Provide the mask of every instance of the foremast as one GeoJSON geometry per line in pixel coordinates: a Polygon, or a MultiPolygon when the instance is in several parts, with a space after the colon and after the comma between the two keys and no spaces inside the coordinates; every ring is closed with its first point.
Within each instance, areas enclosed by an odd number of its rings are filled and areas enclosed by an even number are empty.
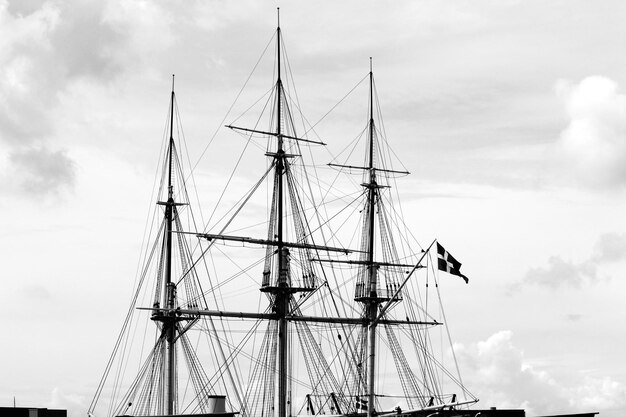
{"type": "MultiPolygon", "coordinates": [[[[376,141],[376,126],[374,118],[374,86],[372,61],[370,57],[369,88],[369,114],[367,130],[367,139],[366,164],[362,168],[365,174],[364,182],[360,185],[366,189],[365,196],[363,226],[363,233],[361,237],[362,262],[363,268],[358,279],[355,294],[355,300],[363,305],[364,315],[366,319],[367,367],[366,388],[367,400],[366,404],[361,403],[361,409],[366,409],[368,417],[376,415],[376,355],[378,334],[377,329],[382,317],[381,304],[398,302],[402,299],[401,286],[392,278],[386,278],[386,289],[381,288],[379,276],[379,270],[382,266],[393,267],[404,267],[408,266],[397,262],[397,257],[390,241],[391,237],[384,229],[386,223],[384,219],[379,221],[380,233],[377,233],[376,222],[377,216],[384,217],[384,208],[381,201],[381,189],[389,187],[380,183],[376,173],[408,174],[408,172],[383,169],[377,166],[376,141]],[[381,256],[386,257],[382,262],[377,261],[377,245],[380,246],[381,256]]],[[[415,268],[422,267],[418,264],[415,268]]]]}

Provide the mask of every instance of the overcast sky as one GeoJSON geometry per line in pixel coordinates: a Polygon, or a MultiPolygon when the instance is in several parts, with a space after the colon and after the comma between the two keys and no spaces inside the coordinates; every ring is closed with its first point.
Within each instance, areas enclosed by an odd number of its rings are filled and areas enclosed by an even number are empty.
{"type": "MultiPolygon", "coordinates": [[[[0,406],[22,406],[67,408],[74,417],[84,413],[98,383],[130,298],[165,123],[172,72],[176,74],[179,106],[193,163],[208,143],[275,29],[277,5],[281,7],[281,25],[303,109],[310,121],[319,120],[366,72],[372,55],[387,135],[411,175],[402,181],[407,192],[403,207],[415,213],[414,232],[424,243],[438,237],[461,261],[471,283],[445,282],[447,314],[465,383],[485,407],[524,407],[529,415],[554,412],[601,411],[601,416],[618,416],[626,406],[626,368],[623,355],[626,338],[626,97],[626,4],[621,0],[505,1],[273,1],[0,0],[0,155],[2,295],[0,318],[4,332],[0,356],[0,406]]],[[[217,164],[207,155],[197,170],[210,178],[217,164]]],[[[325,126],[319,134],[331,135],[334,126],[325,126]]]]}

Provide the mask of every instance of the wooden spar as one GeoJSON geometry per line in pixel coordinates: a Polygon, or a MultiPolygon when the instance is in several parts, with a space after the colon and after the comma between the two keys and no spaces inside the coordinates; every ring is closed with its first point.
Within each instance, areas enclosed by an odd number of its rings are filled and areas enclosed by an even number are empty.
{"type": "Polygon", "coordinates": [[[364,170],[373,170],[376,172],[381,172],[407,175],[411,173],[407,171],[390,170],[373,167],[365,167],[349,165],[329,163],[328,162],[327,166],[341,168],[355,169],[364,170]]]}
{"type": "Polygon", "coordinates": [[[281,239],[273,240],[250,238],[251,237],[235,236],[214,234],[190,233],[210,241],[216,239],[228,241],[233,241],[252,244],[267,245],[272,246],[297,248],[308,249],[312,249],[335,252],[340,252],[348,254],[356,251],[348,249],[302,243],[285,242],[281,239]]]}
{"type": "MultiPolygon", "coordinates": [[[[178,316],[188,316],[185,318],[190,318],[194,316],[206,316],[224,318],[262,320],[277,320],[281,317],[274,313],[229,312],[214,310],[190,309],[183,309],[181,308],[171,309],[139,307],[138,310],[143,310],[174,314],[178,316]]],[[[288,321],[295,322],[327,323],[356,325],[368,325],[368,318],[356,317],[331,317],[301,316],[287,315],[283,318],[288,321]]],[[[436,321],[387,320],[379,320],[377,324],[402,325],[421,325],[434,326],[444,324],[436,321]]]]}
{"type": "MultiPolygon", "coordinates": [[[[264,131],[253,129],[239,127],[231,125],[224,125],[233,130],[238,130],[251,133],[257,133],[272,136],[279,136],[279,133],[264,131]]],[[[288,135],[280,134],[281,138],[287,138],[299,141],[316,144],[323,145],[327,145],[324,142],[311,140],[288,135]]]]}

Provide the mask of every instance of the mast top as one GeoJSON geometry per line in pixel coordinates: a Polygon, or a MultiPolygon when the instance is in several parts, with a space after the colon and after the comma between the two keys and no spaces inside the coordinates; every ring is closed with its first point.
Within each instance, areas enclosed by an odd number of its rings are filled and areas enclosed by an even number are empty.
{"type": "Polygon", "coordinates": [[[372,57],[369,57],[370,63],[370,73],[371,73],[373,72],[372,67],[372,57]]]}
{"type": "Polygon", "coordinates": [[[277,7],[277,25],[279,29],[280,27],[280,7],[277,7]]]}
{"type": "Polygon", "coordinates": [[[172,92],[174,92],[175,80],[175,74],[172,74],[172,92]]]}

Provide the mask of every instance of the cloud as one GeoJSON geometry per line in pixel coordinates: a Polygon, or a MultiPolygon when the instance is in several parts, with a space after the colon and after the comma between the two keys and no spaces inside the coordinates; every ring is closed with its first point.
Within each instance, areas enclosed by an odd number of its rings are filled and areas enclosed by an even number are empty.
{"type": "Polygon", "coordinates": [[[580,288],[586,283],[594,283],[597,279],[597,265],[590,261],[577,264],[564,260],[557,256],[551,256],[548,260],[548,267],[530,268],[523,279],[523,283],[548,287],[554,289],[565,287],[580,288]]]}
{"type": "Polygon", "coordinates": [[[43,57],[50,56],[53,52],[48,35],[58,27],[60,17],[58,9],[47,2],[38,10],[27,16],[13,16],[8,10],[6,2],[0,2],[0,39],[0,119],[0,140],[14,144],[29,142],[49,131],[50,119],[44,115],[54,100],[53,87],[58,82],[56,74],[58,66],[48,65],[43,57]]]}
{"type": "Polygon", "coordinates": [[[496,406],[500,408],[521,408],[526,409],[527,414],[532,415],[539,411],[546,412],[556,411],[553,405],[567,403],[567,399],[559,386],[547,373],[536,370],[524,362],[524,353],[514,346],[512,341],[513,333],[509,331],[500,331],[484,341],[479,342],[467,348],[463,347],[456,347],[463,368],[469,368],[470,374],[463,377],[466,383],[481,400],[484,406],[496,406]]]}
{"type": "Polygon", "coordinates": [[[76,173],[74,163],[55,138],[55,119],[61,110],[59,97],[77,80],[92,79],[100,82],[110,80],[122,70],[113,57],[114,53],[123,42],[122,36],[103,19],[104,6],[95,1],[72,2],[61,0],[50,0],[42,2],[29,2],[19,5],[0,0],[0,144],[4,144],[1,156],[11,180],[18,182],[17,186],[4,186],[4,191],[8,189],[30,196],[45,194],[56,195],[73,185],[76,173]]]}
{"type": "Polygon", "coordinates": [[[512,331],[501,331],[492,335],[486,340],[468,346],[456,345],[455,349],[464,373],[464,380],[473,393],[479,397],[484,407],[495,406],[499,408],[524,408],[527,415],[596,411],[603,408],[607,409],[626,406],[626,386],[607,377],[601,378],[582,377],[564,380],[559,380],[547,371],[530,364],[522,350],[514,345],[512,331]]]}
{"type": "Polygon", "coordinates": [[[26,298],[35,300],[39,301],[48,300],[52,298],[50,291],[44,285],[32,284],[34,285],[29,285],[23,288],[21,292],[26,298]]]}
{"type": "Polygon", "coordinates": [[[566,317],[568,321],[574,322],[578,322],[584,317],[580,314],[568,314],[566,317]]]}
{"type": "MultiPolygon", "coordinates": [[[[122,48],[115,48],[115,58],[123,62],[125,66],[133,65],[137,62],[150,57],[158,59],[163,59],[162,52],[173,45],[177,37],[175,33],[179,33],[183,26],[193,23],[192,15],[196,11],[193,3],[177,12],[173,13],[158,2],[141,2],[121,0],[109,0],[103,10],[102,22],[112,29],[122,37],[124,43],[122,48]],[[181,21],[175,21],[175,19],[186,13],[191,15],[181,21]],[[172,29],[178,24],[178,32],[172,29]]],[[[184,30],[190,30],[186,26],[184,30]]]]}
{"type": "Polygon", "coordinates": [[[570,288],[579,289],[586,285],[591,285],[599,282],[598,269],[606,263],[620,261],[626,259],[626,234],[608,233],[600,236],[594,247],[592,255],[585,261],[578,263],[567,261],[556,255],[549,258],[547,266],[530,268],[521,280],[512,284],[509,288],[511,293],[526,285],[534,285],[546,287],[554,290],[562,288],[570,288]]]}
{"type": "Polygon", "coordinates": [[[59,0],[45,2],[24,16],[20,11],[12,13],[6,1],[0,1],[0,140],[14,144],[42,140],[49,136],[53,127],[53,110],[58,103],[58,95],[74,81],[85,77],[101,80],[111,79],[121,68],[112,57],[114,52],[122,43],[123,39],[112,26],[104,22],[102,17],[103,7],[94,1],[74,2],[70,3],[59,0]]]}
{"type": "Polygon", "coordinates": [[[556,94],[561,99],[568,118],[568,126],[561,132],[559,144],[567,161],[574,169],[574,173],[583,184],[594,186],[626,186],[626,95],[620,93],[617,83],[608,78],[600,76],[589,76],[577,84],[564,80],[559,80],[555,87],[556,94]]]}
{"type": "MultiPolygon", "coordinates": [[[[623,409],[626,404],[626,387],[621,383],[607,377],[599,379],[586,377],[581,385],[572,390],[572,394],[575,395],[577,404],[581,409],[594,410],[604,408],[612,410],[620,408],[623,409]]],[[[622,415],[622,411],[617,415],[622,415]]]]}
{"type": "Polygon", "coordinates": [[[51,394],[51,399],[47,407],[54,409],[64,409],[68,411],[68,416],[77,416],[84,415],[87,408],[87,403],[85,398],[81,395],[65,394],[61,388],[55,387],[51,394]]]}
{"type": "Polygon", "coordinates": [[[12,152],[9,156],[9,165],[8,172],[3,175],[12,177],[11,184],[16,184],[19,191],[31,196],[54,196],[63,191],[72,189],[75,181],[75,162],[67,156],[66,151],[51,151],[43,147],[33,147],[12,152]]]}
{"type": "Polygon", "coordinates": [[[599,262],[614,262],[626,259],[626,234],[609,233],[601,236],[595,246],[594,251],[593,259],[599,262]]]}

